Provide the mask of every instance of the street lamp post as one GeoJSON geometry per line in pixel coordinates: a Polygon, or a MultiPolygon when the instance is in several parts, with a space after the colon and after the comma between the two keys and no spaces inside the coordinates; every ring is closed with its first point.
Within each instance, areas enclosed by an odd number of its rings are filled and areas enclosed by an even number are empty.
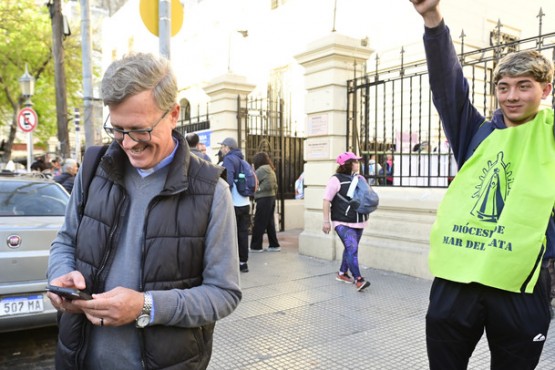
{"type": "MultiPolygon", "coordinates": [[[[32,105],[31,98],[34,94],[34,86],[35,80],[33,76],[29,74],[27,63],[25,69],[25,73],[19,78],[19,82],[22,95],[25,99],[24,107],[31,107],[32,105]]],[[[31,170],[30,168],[32,159],[33,151],[33,146],[32,131],[28,132],[28,136],[27,165],[27,171],[30,172],[31,170]]]]}

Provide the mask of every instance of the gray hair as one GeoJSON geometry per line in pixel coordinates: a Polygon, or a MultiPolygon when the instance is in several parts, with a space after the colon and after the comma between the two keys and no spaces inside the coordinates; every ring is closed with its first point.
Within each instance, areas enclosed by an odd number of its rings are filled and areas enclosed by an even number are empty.
{"type": "Polygon", "coordinates": [[[137,52],[128,54],[121,59],[113,61],[107,69],[102,80],[101,87],[101,92],[104,104],[108,106],[120,104],[127,98],[138,94],[142,92],[152,90],[154,101],[158,108],[163,111],[171,109],[176,103],[177,91],[177,81],[170,64],[170,61],[165,58],[156,56],[150,53],[141,53],[137,52]]]}
{"type": "Polygon", "coordinates": [[[494,85],[498,83],[500,79],[506,76],[515,77],[527,75],[531,75],[535,81],[542,83],[549,83],[553,81],[554,69],[554,65],[552,61],[537,50],[527,50],[509,54],[502,58],[499,62],[494,71],[494,85]]]}
{"type": "Polygon", "coordinates": [[[67,159],[65,159],[63,164],[62,171],[63,172],[67,172],[77,166],[77,161],[73,159],[69,158],[67,159]]]}

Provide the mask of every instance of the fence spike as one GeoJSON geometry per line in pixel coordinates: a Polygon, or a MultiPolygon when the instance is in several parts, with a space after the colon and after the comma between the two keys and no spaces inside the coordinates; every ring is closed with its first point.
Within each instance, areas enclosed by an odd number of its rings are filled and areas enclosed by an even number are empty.
{"type": "Polygon", "coordinates": [[[375,62],[375,81],[378,81],[379,77],[379,64],[380,58],[378,53],[376,53],[375,62]]]}
{"type": "Polygon", "coordinates": [[[463,61],[464,49],[465,37],[467,36],[464,31],[464,29],[461,29],[461,33],[459,37],[461,40],[461,55],[460,60],[462,64],[463,61]]]}
{"type": "Polygon", "coordinates": [[[401,57],[401,64],[400,75],[403,76],[404,76],[405,71],[404,64],[404,58],[405,50],[403,45],[401,48],[401,53],[400,51],[401,57]]]}
{"type": "Polygon", "coordinates": [[[543,11],[543,10],[541,6],[538,15],[536,16],[539,20],[539,33],[538,38],[539,36],[539,42],[538,47],[541,48],[543,41],[542,34],[542,30],[543,18],[546,14],[543,11]]]}

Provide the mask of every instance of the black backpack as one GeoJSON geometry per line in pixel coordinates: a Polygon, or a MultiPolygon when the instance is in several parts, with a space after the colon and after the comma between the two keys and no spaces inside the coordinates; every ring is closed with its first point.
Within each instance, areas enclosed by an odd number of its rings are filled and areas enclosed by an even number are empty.
{"type": "Polygon", "coordinates": [[[344,202],[345,202],[357,212],[364,215],[368,215],[376,210],[379,205],[379,196],[366,181],[365,179],[361,178],[356,174],[351,181],[350,187],[355,186],[352,198],[346,197],[339,193],[335,194],[344,202]]]}
{"type": "Polygon", "coordinates": [[[104,155],[108,147],[109,146],[90,146],[86,151],[84,155],[83,161],[80,168],[81,176],[82,200],[79,206],[79,215],[82,216],[83,214],[88,195],[88,191],[93,177],[99,164],[101,159],[104,155]]]}

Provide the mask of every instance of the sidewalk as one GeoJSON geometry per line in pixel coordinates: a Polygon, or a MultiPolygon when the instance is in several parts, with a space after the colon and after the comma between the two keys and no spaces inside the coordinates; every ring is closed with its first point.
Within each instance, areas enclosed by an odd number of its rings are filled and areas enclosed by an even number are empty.
{"type": "MultiPolygon", "coordinates": [[[[212,359],[208,370],[235,369],[260,369],[304,370],[308,369],[341,370],[377,369],[384,370],[428,369],[425,340],[424,321],[431,281],[416,278],[380,270],[361,268],[363,274],[372,284],[365,292],[359,292],[351,285],[334,280],[338,263],[298,255],[298,235],[303,230],[292,230],[277,234],[283,250],[278,253],[251,253],[249,257],[249,273],[242,273],[243,300],[233,314],[219,322],[216,326],[212,359]]],[[[469,369],[490,369],[489,351],[484,336],[470,359],[469,369]]],[[[548,337],[538,369],[543,370],[555,369],[555,339],[548,337]]]]}

